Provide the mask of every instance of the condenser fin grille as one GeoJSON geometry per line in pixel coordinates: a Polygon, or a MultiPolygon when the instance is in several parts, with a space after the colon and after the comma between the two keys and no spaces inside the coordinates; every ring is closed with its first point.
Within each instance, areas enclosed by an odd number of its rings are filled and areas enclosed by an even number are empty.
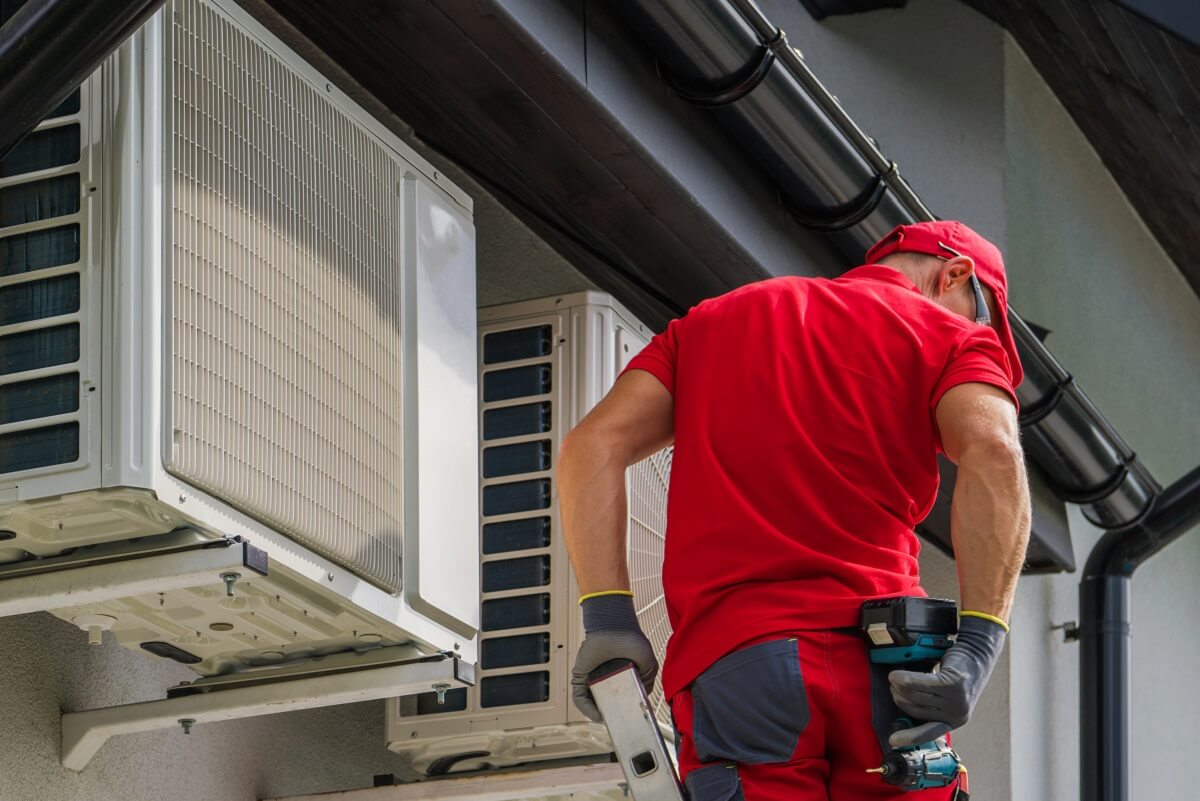
{"type": "Polygon", "coordinates": [[[215,10],[191,0],[172,5],[171,200],[169,298],[172,305],[171,413],[175,446],[169,460],[170,471],[391,591],[400,590],[402,538],[401,277],[403,164],[318,89],[215,10]]]}

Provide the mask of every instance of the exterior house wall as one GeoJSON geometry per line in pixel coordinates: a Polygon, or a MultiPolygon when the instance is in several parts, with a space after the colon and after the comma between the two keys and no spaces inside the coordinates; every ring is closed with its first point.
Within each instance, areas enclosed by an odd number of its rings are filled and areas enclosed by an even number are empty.
{"type": "MultiPolygon", "coordinates": [[[[1005,91],[1007,151],[1008,261],[1013,282],[1012,303],[1030,319],[1054,330],[1046,342],[1162,484],[1168,485],[1200,463],[1200,302],[1125,198],[1095,152],[1018,47],[1008,41],[1005,54],[1005,91]]],[[[1132,798],[1184,799],[1196,796],[1186,771],[1195,721],[1200,714],[1200,689],[1190,680],[1200,659],[1200,637],[1180,623],[1200,607],[1200,539],[1192,532],[1139,568],[1133,580],[1132,713],[1132,798]]],[[[1011,648],[1013,797],[1036,801],[1078,798],[1079,649],[1049,627],[1078,617],[1078,575],[1025,578],[1020,588],[1011,648]]],[[[1080,569],[1100,532],[1073,509],[1070,522],[1080,569]]]]}

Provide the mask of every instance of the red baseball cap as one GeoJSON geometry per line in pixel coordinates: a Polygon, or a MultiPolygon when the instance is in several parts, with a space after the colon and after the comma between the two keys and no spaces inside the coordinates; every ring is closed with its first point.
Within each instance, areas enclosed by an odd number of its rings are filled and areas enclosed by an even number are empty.
{"type": "Polygon", "coordinates": [[[866,255],[866,263],[875,263],[886,256],[898,252],[909,252],[946,257],[949,249],[972,259],[979,282],[991,289],[999,313],[994,323],[994,329],[1007,356],[1014,390],[1022,381],[1023,370],[1007,316],[1007,280],[1001,252],[995,245],[961,222],[955,221],[933,221],[897,226],[870,248],[866,255]]]}

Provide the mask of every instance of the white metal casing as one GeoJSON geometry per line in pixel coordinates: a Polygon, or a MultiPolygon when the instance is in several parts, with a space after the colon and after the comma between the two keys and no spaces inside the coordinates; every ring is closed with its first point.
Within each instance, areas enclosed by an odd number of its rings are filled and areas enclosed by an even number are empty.
{"type": "MultiPolygon", "coordinates": [[[[517,628],[495,628],[494,617],[485,610],[477,687],[452,691],[440,707],[431,693],[394,700],[388,703],[387,736],[389,749],[407,755],[415,770],[462,770],[608,752],[612,749],[603,726],[590,723],[575,708],[570,698],[570,667],[583,635],[577,603],[578,589],[561,536],[554,465],[563,436],[599,402],[625,366],[649,340],[651,332],[613,298],[600,292],[584,292],[486,308],[479,310],[481,477],[483,500],[480,517],[483,582],[481,606],[544,596],[548,618],[517,628]],[[545,660],[498,667],[492,650],[500,639],[545,636],[545,660]],[[544,507],[532,502],[518,512],[489,507],[489,492],[502,487],[548,481],[544,507]],[[490,415],[537,407],[549,406],[543,425],[514,436],[490,415]],[[526,524],[544,519],[544,541],[498,545],[488,543],[506,523],[526,524]],[[542,463],[508,468],[489,459],[489,452],[522,446],[531,449],[540,442],[542,463]],[[532,681],[541,673],[545,694],[538,696],[536,684],[514,689],[513,696],[532,691],[532,701],[512,704],[513,697],[485,700],[496,681],[532,681]],[[490,569],[516,568],[522,562],[535,568],[532,580],[518,581],[523,586],[491,585],[490,569]],[[540,351],[501,353],[494,336],[508,333],[546,343],[540,351]],[[504,391],[504,382],[522,383],[521,371],[544,370],[538,379],[549,382],[548,392],[535,387],[504,391]],[[538,585],[536,571],[541,558],[545,584],[538,585]],[[458,759],[472,752],[486,752],[488,756],[458,759]]],[[[626,481],[630,492],[629,550],[633,585],[640,621],[662,658],[669,630],[660,583],[671,450],[666,450],[631,468],[626,481]]],[[[657,686],[652,698],[660,723],[669,727],[669,715],[657,686]]]]}
{"type": "MultiPolygon", "coordinates": [[[[194,668],[206,674],[255,665],[258,644],[288,658],[365,644],[412,642],[474,661],[478,618],[477,566],[477,494],[460,479],[477,471],[474,239],[471,199],[232,3],[176,0],[157,15],[83,84],[81,162],[45,173],[81,173],[80,311],[55,322],[80,321],[80,359],[79,458],[70,463],[0,474],[0,528],[17,536],[0,542],[0,562],[190,527],[212,536],[242,535],[270,556],[269,577],[246,577],[240,605],[226,602],[220,582],[194,592],[54,610],[64,620],[95,613],[128,617],[113,628],[118,640],[133,648],[150,632],[187,643],[205,660],[194,668]],[[392,546],[395,563],[356,552],[356,538],[392,546]],[[228,634],[200,625],[240,618],[228,634]],[[291,408],[270,408],[282,398],[296,400],[291,408]],[[242,274],[249,289],[228,289],[242,274]],[[206,375],[188,377],[179,372],[193,366],[206,375]],[[360,510],[387,507],[372,518],[360,510]]],[[[0,228],[0,238],[61,223],[57,220],[0,228]]],[[[0,434],[46,423],[37,419],[0,427],[0,434]]],[[[0,278],[0,286],[49,273],[0,278]]],[[[29,327],[0,328],[0,337],[29,327]]]]}

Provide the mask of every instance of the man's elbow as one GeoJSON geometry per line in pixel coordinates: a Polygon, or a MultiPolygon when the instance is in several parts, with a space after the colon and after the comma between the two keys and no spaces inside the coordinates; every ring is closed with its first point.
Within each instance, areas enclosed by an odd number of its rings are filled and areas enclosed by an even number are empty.
{"type": "Polygon", "coordinates": [[[599,456],[608,455],[613,445],[612,438],[607,436],[595,426],[584,423],[573,429],[564,436],[560,449],[559,458],[560,469],[565,465],[585,457],[594,459],[599,456]]]}
{"type": "Polygon", "coordinates": [[[969,443],[964,447],[959,460],[959,469],[980,469],[986,472],[998,472],[1024,474],[1024,453],[1018,436],[1015,432],[991,431],[971,439],[969,443]]]}

